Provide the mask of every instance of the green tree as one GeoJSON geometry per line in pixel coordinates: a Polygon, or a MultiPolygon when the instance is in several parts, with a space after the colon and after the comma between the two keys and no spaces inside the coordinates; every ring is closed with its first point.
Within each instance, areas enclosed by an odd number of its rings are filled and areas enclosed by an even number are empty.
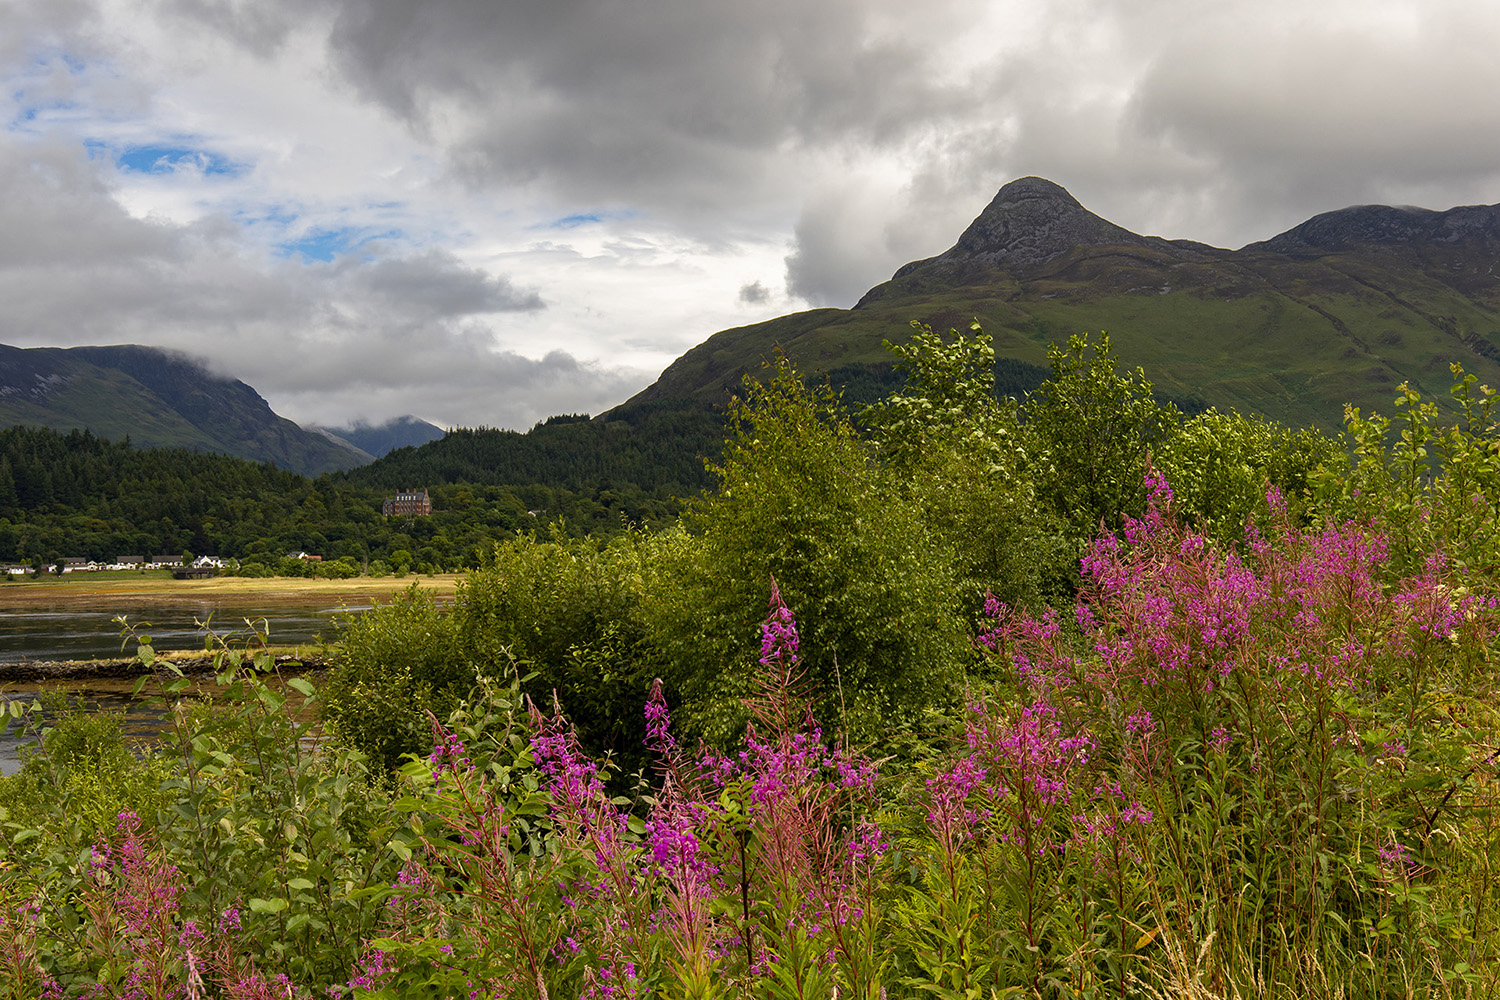
{"type": "Polygon", "coordinates": [[[744,397],[731,405],[731,432],[722,464],[714,467],[719,486],[693,503],[651,568],[657,577],[647,585],[655,637],[694,726],[714,740],[727,740],[744,724],[743,698],[753,693],[760,647],[759,629],[774,583],[800,624],[806,665],[823,719],[843,718],[852,732],[868,735],[913,724],[927,707],[949,699],[960,677],[968,646],[951,601],[954,585],[949,552],[927,525],[923,512],[871,458],[831,389],[807,387],[783,357],[763,384],[747,378],[744,397]]]}
{"type": "Polygon", "coordinates": [[[1028,440],[1014,399],[997,396],[993,343],[977,322],[970,325],[971,337],[950,330],[947,342],[925,325],[913,322],[914,335],[907,345],[886,344],[906,378],[903,388],[861,411],[861,421],[871,429],[881,456],[891,467],[893,482],[923,514],[927,526],[951,545],[964,608],[975,612],[987,591],[1011,603],[1040,604],[1064,592],[1073,571],[1073,551],[1065,541],[1065,527],[1038,499],[1028,440]]]}
{"type": "Polygon", "coordinates": [[[1048,353],[1053,374],[1022,407],[1022,417],[1029,431],[1039,498],[1067,522],[1079,544],[1097,533],[1101,525],[1117,528],[1122,515],[1140,516],[1146,504],[1144,476],[1149,454],[1166,446],[1179,431],[1182,417],[1174,405],[1157,403],[1149,380],[1139,367],[1122,374],[1116,371],[1117,362],[1108,333],[1101,332],[1096,343],[1081,335],[1071,336],[1066,349],[1054,346],[1048,353]]]}

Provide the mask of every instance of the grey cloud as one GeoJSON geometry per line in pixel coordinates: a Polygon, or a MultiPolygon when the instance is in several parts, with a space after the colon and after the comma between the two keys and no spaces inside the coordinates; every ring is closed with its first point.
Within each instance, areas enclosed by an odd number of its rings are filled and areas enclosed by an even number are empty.
{"type": "Polygon", "coordinates": [[[787,292],[817,306],[849,307],[870,287],[888,278],[897,267],[911,260],[936,254],[947,248],[992,195],[970,195],[948,189],[954,178],[943,178],[932,172],[894,190],[878,183],[861,183],[852,178],[840,186],[814,192],[796,222],[794,249],[785,259],[787,292]]]}
{"type": "Polygon", "coordinates": [[[644,206],[679,217],[707,205],[730,211],[735,202],[763,198],[781,178],[774,160],[783,154],[850,142],[883,149],[974,105],[975,95],[965,87],[941,82],[941,39],[959,2],[927,4],[920,14],[897,0],[778,0],[757,4],[720,4],[686,0],[643,0],[629,4],[582,0],[544,4],[485,0],[380,0],[342,4],[329,42],[336,63],[358,91],[448,142],[455,166],[473,183],[535,182],[570,196],[644,206]]]}
{"type": "Polygon", "coordinates": [[[467,267],[449,253],[433,250],[419,256],[400,258],[385,258],[356,269],[356,281],[359,286],[392,308],[435,317],[490,313],[535,311],[546,307],[536,290],[517,289],[505,277],[493,277],[479,270],[467,267]]]}
{"type": "Polygon", "coordinates": [[[769,303],[771,296],[769,289],[760,281],[743,284],[739,292],[738,300],[742,303],[750,305],[763,305],[769,303]]]}
{"type": "Polygon", "coordinates": [[[796,248],[786,259],[786,279],[788,292],[816,306],[848,307],[874,282],[869,279],[877,264],[872,258],[871,220],[850,203],[828,197],[809,205],[798,220],[795,231],[796,248]]]}
{"type": "Polygon", "coordinates": [[[1203,28],[1185,31],[1159,52],[1140,80],[1123,123],[1130,139],[1178,156],[1187,165],[1182,174],[1201,173],[1200,191],[1211,193],[1216,211],[1199,238],[1234,245],[1267,237],[1318,212],[1369,202],[1423,201],[1440,210],[1467,200],[1500,201],[1500,105],[1479,96],[1500,91],[1500,66],[1492,57],[1493,40],[1500,31],[1500,12],[1477,5],[1430,4],[1415,9],[1409,26],[1297,16],[1270,21],[1242,18],[1229,22],[1210,19],[1203,28]]]}
{"type": "Polygon", "coordinates": [[[37,267],[106,264],[124,257],[170,260],[176,252],[176,243],[164,229],[132,219],[110,196],[95,167],[78,147],[44,139],[33,142],[0,139],[0,189],[7,193],[0,200],[0,267],[37,267]]]}
{"type": "Polygon", "coordinates": [[[418,345],[391,342],[348,363],[340,379],[322,381],[303,390],[289,388],[278,396],[286,413],[301,422],[337,421],[355,416],[379,419],[403,413],[414,413],[434,423],[447,426],[489,425],[524,429],[547,416],[561,412],[602,412],[649,383],[646,373],[584,363],[564,352],[555,351],[533,360],[504,350],[439,351],[429,362],[397,379],[390,375],[408,364],[418,345]]]}
{"type": "Polygon", "coordinates": [[[163,7],[164,12],[208,28],[233,40],[247,49],[263,57],[271,56],[286,40],[296,27],[320,6],[319,0],[300,0],[296,6],[279,7],[261,0],[165,0],[163,7]]]}
{"type": "Polygon", "coordinates": [[[73,49],[90,48],[87,41],[97,26],[96,4],[90,0],[46,0],[42,2],[24,2],[8,2],[3,10],[4,30],[0,32],[0,66],[20,63],[38,50],[53,46],[73,49]]]}

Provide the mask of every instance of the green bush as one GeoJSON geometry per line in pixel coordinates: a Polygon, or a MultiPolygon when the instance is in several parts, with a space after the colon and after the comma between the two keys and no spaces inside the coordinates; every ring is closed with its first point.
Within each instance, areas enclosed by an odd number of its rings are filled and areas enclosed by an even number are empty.
{"type": "Polygon", "coordinates": [[[118,813],[129,811],[151,814],[164,802],[159,786],[171,770],[170,763],[149,752],[137,758],[123,743],[122,732],[123,713],[84,710],[60,692],[46,699],[45,709],[52,717],[49,723],[34,723],[37,741],[22,750],[23,765],[16,774],[0,780],[0,819],[16,828],[38,827],[61,817],[76,839],[83,843],[114,827],[118,813]]]}
{"type": "Polygon", "coordinates": [[[731,408],[733,433],[717,472],[719,487],[690,504],[683,518],[684,529],[664,543],[647,590],[652,637],[669,665],[667,676],[684,698],[684,721],[711,739],[726,742],[742,729],[759,654],[758,622],[775,586],[798,619],[811,654],[804,660],[819,714],[841,720],[858,739],[914,726],[926,710],[951,699],[969,650],[952,600],[956,585],[950,553],[926,522],[924,510],[871,457],[830,389],[808,389],[783,358],[764,385],[746,379],[746,397],[731,408]]]}
{"type": "Polygon", "coordinates": [[[336,735],[391,770],[399,765],[404,754],[424,752],[431,744],[426,711],[443,717],[474,688],[475,678],[472,663],[461,646],[455,619],[438,606],[432,595],[413,585],[383,606],[342,622],[337,660],[327,682],[323,713],[336,735]]]}
{"type": "Polygon", "coordinates": [[[645,585],[645,564],[657,547],[646,535],[629,531],[606,542],[595,538],[567,539],[559,532],[557,541],[539,541],[532,535],[520,535],[497,546],[483,568],[470,572],[460,584],[453,611],[459,642],[479,672],[502,677],[518,661],[532,677],[523,688],[537,704],[546,705],[556,696],[593,754],[613,753],[628,764],[639,760],[644,727],[641,712],[657,663],[649,643],[640,607],[645,585]]]}

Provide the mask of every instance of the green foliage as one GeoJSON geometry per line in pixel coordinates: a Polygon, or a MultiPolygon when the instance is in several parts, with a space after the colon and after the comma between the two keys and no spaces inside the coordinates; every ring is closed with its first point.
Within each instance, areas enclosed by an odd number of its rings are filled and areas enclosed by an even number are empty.
{"type": "Polygon", "coordinates": [[[1392,418],[1374,412],[1367,416],[1351,405],[1346,411],[1345,452],[1328,457],[1311,480],[1311,491],[1316,508],[1327,521],[1349,518],[1379,526],[1393,547],[1393,569],[1412,573],[1433,553],[1462,572],[1480,574],[1492,580],[1500,573],[1500,550],[1496,547],[1493,527],[1500,515],[1500,426],[1494,413],[1494,391],[1454,363],[1451,395],[1458,409],[1456,418],[1406,384],[1399,387],[1392,418]]]}
{"type": "Polygon", "coordinates": [[[497,546],[485,567],[470,573],[461,584],[452,609],[459,642],[479,672],[499,676],[514,660],[534,675],[524,688],[538,704],[549,704],[555,695],[575,721],[584,744],[595,754],[612,753],[626,762],[639,762],[643,726],[640,709],[651,683],[651,654],[640,609],[645,586],[645,565],[656,545],[647,535],[628,532],[605,542],[598,539],[539,541],[533,536],[517,536],[497,546]]]}
{"type": "Polygon", "coordinates": [[[861,420],[871,428],[882,458],[889,464],[893,483],[923,515],[926,527],[950,546],[961,604],[967,614],[975,613],[987,591],[1016,604],[1041,604],[1050,596],[1066,592],[1074,558],[1061,521],[1039,501],[1032,466],[1033,437],[1022,425],[1015,400],[998,398],[992,340],[975,322],[968,338],[951,331],[949,344],[927,327],[914,323],[914,336],[908,345],[886,344],[900,359],[897,366],[907,374],[904,388],[862,411],[861,420]]]}
{"type": "Polygon", "coordinates": [[[326,476],[314,481],[267,465],[187,450],[140,450],[87,433],[0,427],[0,561],[43,559],[48,565],[69,554],[104,562],[122,555],[188,551],[240,560],[239,574],[340,575],[372,558],[395,562],[394,553],[406,551],[408,567],[420,562],[443,570],[478,564],[480,554],[519,529],[564,519],[574,533],[614,534],[633,524],[660,524],[677,511],[671,488],[658,483],[646,489],[600,477],[571,487],[558,482],[515,485],[431,485],[434,514],[418,518],[383,518],[380,513],[386,490],[326,476]],[[305,550],[324,557],[321,568],[281,561],[287,551],[305,550]]]}
{"type": "Polygon", "coordinates": [[[17,774],[0,782],[0,813],[12,831],[42,826],[55,816],[60,802],[69,804],[64,813],[69,839],[85,842],[114,828],[117,814],[126,811],[152,813],[165,802],[159,788],[169,768],[151,753],[138,758],[123,744],[120,713],[89,711],[58,693],[48,697],[37,707],[46,713],[31,715],[26,722],[38,738],[29,751],[23,748],[23,765],[17,774]]]}
{"type": "Polygon", "coordinates": [[[1066,350],[1055,346],[1048,351],[1053,374],[1024,405],[1022,415],[1033,442],[1036,484],[1039,498],[1063,519],[1079,542],[1092,537],[1102,526],[1117,527],[1122,516],[1139,516],[1145,509],[1144,473],[1150,453],[1164,448],[1179,431],[1181,416],[1173,405],[1159,405],[1152,392],[1152,385],[1140,368],[1121,374],[1116,371],[1117,363],[1108,333],[1101,333],[1096,343],[1081,335],[1070,336],[1066,350]]]}
{"type": "Polygon", "coordinates": [[[702,732],[719,741],[732,737],[744,721],[740,700],[749,693],[757,647],[755,610],[768,602],[774,584],[797,616],[812,652],[806,662],[821,714],[842,720],[861,738],[913,725],[927,708],[948,701],[961,674],[966,649],[952,601],[955,585],[948,553],[925,521],[924,513],[872,459],[830,389],[807,388],[783,358],[765,383],[746,380],[746,396],[731,408],[733,432],[716,472],[719,488],[694,502],[684,516],[685,532],[666,546],[650,587],[653,636],[669,666],[665,676],[683,693],[687,718],[702,732]]]}
{"type": "Polygon", "coordinates": [[[460,642],[456,620],[437,605],[433,595],[414,584],[383,606],[347,620],[341,630],[338,661],[324,691],[323,715],[340,738],[389,770],[398,766],[404,754],[419,752],[431,742],[426,712],[444,716],[471,692],[476,680],[473,667],[460,642]]]}
{"type": "Polygon", "coordinates": [[[9,815],[0,822],[0,897],[8,919],[0,922],[0,980],[27,986],[19,996],[90,995],[165,996],[207,979],[224,991],[268,987],[267,967],[301,982],[341,983],[384,912],[378,900],[400,865],[385,845],[402,824],[359,754],[317,740],[315,687],[303,677],[282,678],[271,670],[263,633],[208,639],[217,674],[195,701],[185,700],[191,684],[141,640],[138,657],[152,670],[173,723],[167,747],[137,756],[121,743],[117,717],[67,712],[41,731],[40,746],[19,775],[0,780],[0,799],[9,815]]]}
{"type": "Polygon", "coordinates": [[[342,737],[393,769],[404,754],[421,751],[429,741],[428,712],[444,717],[485,676],[500,677],[522,669],[530,675],[524,690],[541,705],[558,697],[578,723],[590,750],[638,760],[642,728],[639,707],[650,684],[649,650],[638,608],[643,588],[643,563],[654,544],[646,536],[630,533],[606,542],[594,538],[539,541],[532,535],[518,536],[496,546],[483,568],[470,572],[461,582],[450,606],[440,607],[431,596],[413,587],[389,604],[349,620],[342,635],[340,660],[330,680],[325,714],[342,737]]]}
{"type": "Polygon", "coordinates": [[[508,486],[530,484],[579,492],[598,490],[613,494],[613,502],[634,522],[658,523],[674,512],[669,496],[686,496],[706,484],[701,458],[716,452],[723,436],[723,416],[707,405],[678,400],[632,403],[594,421],[583,415],[551,417],[525,433],[491,428],[452,429],[442,439],[422,447],[397,449],[374,463],[342,474],[349,483],[392,489],[415,483],[508,486]]]}
{"type": "Polygon", "coordinates": [[[898,358],[897,368],[905,373],[904,387],[861,411],[861,422],[870,427],[884,459],[902,470],[916,467],[935,450],[959,452],[967,461],[979,464],[984,473],[996,476],[1014,472],[1024,461],[1014,403],[998,399],[995,390],[995,356],[992,340],[975,321],[970,327],[974,337],[963,337],[950,330],[954,342],[948,344],[929,327],[913,321],[914,333],[910,342],[901,346],[886,340],[885,347],[898,358]]]}
{"type": "Polygon", "coordinates": [[[1293,431],[1265,418],[1210,410],[1182,422],[1180,429],[1151,454],[1152,464],[1171,481],[1178,508],[1203,533],[1224,544],[1238,544],[1253,515],[1264,513],[1266,488],[1271,485],[1296,504],[1308,493],[1316,471],[1324,464],[1342,457],[1336,441],[1310,429],[1293,431]]]}

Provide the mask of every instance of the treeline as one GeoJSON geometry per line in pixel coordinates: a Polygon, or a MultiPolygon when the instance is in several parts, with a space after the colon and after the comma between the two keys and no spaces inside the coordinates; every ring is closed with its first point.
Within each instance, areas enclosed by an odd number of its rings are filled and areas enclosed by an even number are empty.
{"type": "Polygon", "coordinates": [[[591,420],[585,415],[555,416],[524,433],[490,428],[452,430],[439,440],[417,448],[399,448],[373,464],[341,473],[340,478],[349,484],[394,489],[415,484],[468,484],[492,486],[527,483],[583,491],[607,482],[618,493],[644,493],[656,498],[693,495],[709,484],[703,461],[717,455],[723,440],[723,413],[700,403],[682,400],[637,404],[612,419],[591,420]]]}
{"type": "MultiPolygon", "coordinates": [[[[139,449],[80,431],[62,433],[37,427],[0,428],[0,562],[50,565],[68,555],[104,562],[127,554],[209,554],[239,561],[247,573],[282,571],[285,554],[300,549],[359,569],[437,571],[475,565],[499,540],[521,531],[612,534],[632,524],[659,525],[674,517],[678,504],[665,489],[650,493],[604,479],[573,488],[551,485],[435,485],[430,491],[436,512],[429,518],[383,518],[380,505],[389,491],[328,476],[311,479],[264,464],[182,449],[139,449]]],[[[415,478],[401,484],[421,488],[425,483],[415,478]]]]}

